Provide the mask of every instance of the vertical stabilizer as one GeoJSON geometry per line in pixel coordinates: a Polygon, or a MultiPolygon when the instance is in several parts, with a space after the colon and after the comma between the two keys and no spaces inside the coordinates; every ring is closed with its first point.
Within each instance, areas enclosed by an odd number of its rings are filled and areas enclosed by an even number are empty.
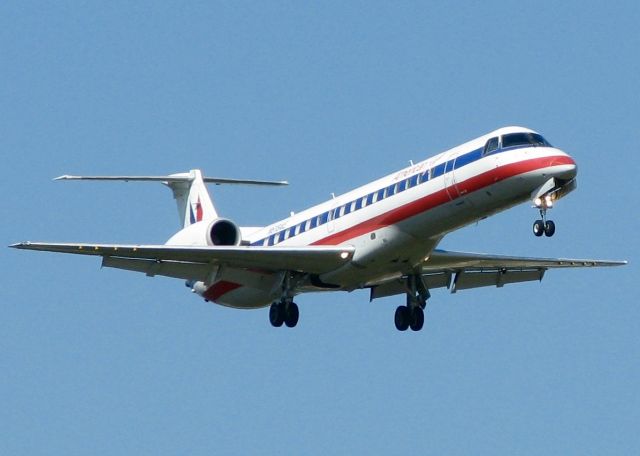
{"type": "Polygon", "coordinates": [[[170,187],[176,200],[180,219],[184,227],[203,220],[209,220],[219,217],[207,189],[201,171],[196,169],[186,173],[174,174],[170,176],[177,179],[166,182],[166,185],[170,187]]]}

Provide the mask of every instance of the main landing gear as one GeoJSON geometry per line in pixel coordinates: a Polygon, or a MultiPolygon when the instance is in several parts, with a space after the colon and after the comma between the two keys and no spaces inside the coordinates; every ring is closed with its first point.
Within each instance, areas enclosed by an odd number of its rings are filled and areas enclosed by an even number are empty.
{"type": "Polygon", "coordinates": [[[409,328],[414,331],[419,331],[423,328],[424,322],[424,310],[427,300],[431,296],[422,279],[422,275],[418,273],[407,277],[407,304],[404,306],[400,306],[396,309],[394,319],[396,329],[400,331],[405,331],[409,328]]]}
{"type": "Polygon", "coordinates": [[[284,323],[286,326],[291,328],[297,325],[299,318],[299,310],[297,304],[292,301],[288,302],[285,300],[271,304],[269,315],[271,325],[275,327],[281,327],[284,323]]]}
{"type": "Polygon", "coordinates": [[[546,210],[552,208],[553,204],[552,198],[549,196],[542,198],[537,198],[533,201],[535,205],[539,210],[541,218],[535,221],[532,228],[534,236],[540,237],[544,234],[545,236],[550,237],[554,235],[556,229],[555,224],[552,220],[546,220],[546,210]]]}
{"type": "Polygon", "coordinates": [[[297,325],[299,318],[299,309],[296,303],[293,302],[293,295],[292,291],[293,287],[291,282],[293,278],[290,272],[286,272],[283,274],[282,285],[282,297],[279,302],[275,302],[271,305],[269,313],[269,319],[272,326],[276,327],[280,327],[284,324],[288,327],[292,328],[297,325]]]}
{"type": "Polygon", "coordinates": [[[419,307],[399,306],[396,310],[394,319],[396,328],[400,331],[406,331],[409,327],[414,331],[419,331],[423,328],[424,322],[424,313],[423,309],[419,307]]]}

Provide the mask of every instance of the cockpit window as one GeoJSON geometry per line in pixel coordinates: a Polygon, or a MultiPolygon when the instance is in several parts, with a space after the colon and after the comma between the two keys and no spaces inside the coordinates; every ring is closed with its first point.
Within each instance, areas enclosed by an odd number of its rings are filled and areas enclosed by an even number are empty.
{"type": "Polygon", "coordinates": [[[498,149],[498,137],[495,137],[488,140],[485,146],[483,154],[486,155],[498,149]]]}
{"type": "Polygon", "coordinates": [[[503,135],[502,140],[502,147],[505,148],[517,146],[525,146],[529,145],[534,146],[539,146],[552,147],[541,135],[534,133],[524,133],[515,133],[503,135]]]}

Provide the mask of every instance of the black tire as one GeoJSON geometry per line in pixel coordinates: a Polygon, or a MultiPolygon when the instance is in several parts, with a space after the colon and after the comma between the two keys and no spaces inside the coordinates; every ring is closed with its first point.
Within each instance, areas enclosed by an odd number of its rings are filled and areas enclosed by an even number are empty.
{"type": "Polygon", "coordinates": [[[291,302],[287,307],[285,322],[286,326],[291,328],[296,326],[298,322],[299,318],[299,308],[295,303],[291,302]]]}
{"type": "Polygon", "coordinates": [[[275,327],[281,327],[284,321],[283,311],[282,307],[279,303],[275,303],[271,305],[269,313],[269,317],[271,325],[275,327]]]}
{"type": "Polygon", "coordinates": [[[410,327],[414,331],[419,331],[423,328],[424,324],[424,311],[419,307],[415,307],[417,308],[412,309],[412,314],[411,312],[412,319],[410,327]]]}
{"type": "Polygon", "coordinates": [[[548,237],[550,237],[554,235],[556,229],[554,221],[548,220],[545,225],[544,230],[544,234],[548,237]]]}
{"type": "Polygon", "coordinates": [[[543,235],[545,231],[545,226],[542,220],[536,220],[533,225],[533,234],[538,237],[539,237],[543,235]]]}
{"type": "Polygon", "coordinates": [[[394,319],[397,330],[402,331],[406,331],[409,326],[409,311],[408,307],[404,306],[399,306],[396,310],[394,319]]]}

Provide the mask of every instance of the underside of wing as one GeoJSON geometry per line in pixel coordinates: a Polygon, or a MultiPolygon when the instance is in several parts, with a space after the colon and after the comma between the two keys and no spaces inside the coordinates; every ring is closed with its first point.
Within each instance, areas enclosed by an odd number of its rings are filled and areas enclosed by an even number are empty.
{"type": "Polygon", "coordinates": [[[435,249],[423,266],[424,271],[443,269],[451,269],[466,268],[475,269],[498,268],[564,268],[587,267],[618,266],[626,264],[626,261],[619,261],[584,259],[542,258],[498,255],[478,253],[447,251],[435,249]]]}
{"type": "MultiPolygon", "coordinates": [[[[453,294],[459,290],[489,286],[503,287],[505,284],[532,281],[541,281],[547,269],[590,267],[618,266],[626,264],[626,261],[618,261],[585,259],[537,258],[439,250],[435,249],[422,266],[422,279],[426,287],[430,289],[445,287],[450,289],[453,294]]],[[[406,276],[381,281],[377,283],[371,283],[371,299],[400,294],[408,292],[406,276]]]]}
{"type": "Polygon", "coordinates": [[[355,249],[351,247],[319,246],[297,247],[205,246],[201,247],[156,245],[127,245],[24,242],[12,245],[13,248],[75,254],[99,256],[103,257],[103,266],[143,272],[149,275],[162,275],[173,277],[198,280],[206,276],[212,265],[223,265],[236,268],[254,269],[277,272],[285,270],[316,274],[320,274],[335,270],[350,260],[355,249]]]}

